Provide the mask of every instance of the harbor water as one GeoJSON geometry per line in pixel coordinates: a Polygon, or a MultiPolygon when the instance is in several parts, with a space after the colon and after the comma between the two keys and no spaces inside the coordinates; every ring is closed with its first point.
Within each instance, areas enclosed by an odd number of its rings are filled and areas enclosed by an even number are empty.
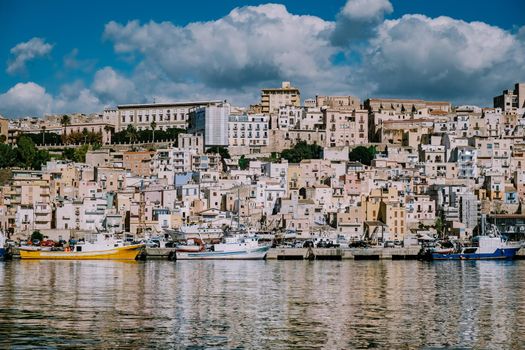
{"type": "Polygon", "coordinates": [[[0,348],[24,348],[32,346],[47,348],[135,349],[156,348],[232,349],[237,348],[283,349],[298,348],[357,349],[361,348],[424,349],[464,348],[469,349],[525,349],[525,261],[449,261],[433,263],[414,261],[178,261],[119,262],[111,261],[11,261],[0,263],[0,348]]]}

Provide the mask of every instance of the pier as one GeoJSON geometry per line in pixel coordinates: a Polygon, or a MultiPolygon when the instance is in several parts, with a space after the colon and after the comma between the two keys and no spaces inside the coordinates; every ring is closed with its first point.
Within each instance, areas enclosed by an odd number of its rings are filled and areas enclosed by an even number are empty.
{"type": "Polygon", "coordinates": [[[420,247],[380,248],[350,248],[346,249],[338,248],[273,248],[269,250],[266,258],[269,260],[300,260],[304,259],[315,260],[379,260],[383,259],[400,260],[410,260],[417,259],[420,247]]]}

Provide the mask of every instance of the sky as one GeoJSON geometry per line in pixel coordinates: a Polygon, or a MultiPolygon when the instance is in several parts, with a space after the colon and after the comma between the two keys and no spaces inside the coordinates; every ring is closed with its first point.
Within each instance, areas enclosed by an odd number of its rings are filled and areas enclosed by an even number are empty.
{"type": "Polygon", "coordinates": [[[525,2],[521,0],[480,1],[468,0],[378,0],[288,1],[271,3],[262,1],[203,1],[181,2],[151,0],[146,2],[132,1],[0,0],[0,114],[5,117],[38,116],[51,113],[100,113],[104,107],[127,103],[178,101],[200,99],[226,99],[239,107],[258,102],[261,88],[279,86],[281,81],[289,81],[301,89],[302,99],[320,95],[353,95],[364,99],[373,97],[419,98],[450,101],[456,105],[469,104],[491,106],[492,97],[525,78],[525,2]]]}

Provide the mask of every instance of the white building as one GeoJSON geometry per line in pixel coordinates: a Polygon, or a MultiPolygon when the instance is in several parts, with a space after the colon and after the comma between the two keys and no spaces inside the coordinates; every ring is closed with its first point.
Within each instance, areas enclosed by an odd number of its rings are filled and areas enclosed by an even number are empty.
{"type": "Polygon", "coordinates": [[[203,135],[204,139],[204,144],[206,147],[213,146],[228,146],[228,123],[230,112],[230,105],[226,102],[218,104],[211,105],[204,107],[198,107],[191,110],[189,114],[189,132],[193,134],[203,135]]]}
{"type": "Polygon", "coordinates": [[[269,136],[268,132],[269,126],[269,120],[268,116],[262,115],[244,115],[242,116],[230,116],[228,126],[229,131],[228,134],[230,148],[235,147],[240,148],[241,152],[240,154],[249,153],[260,153],[260,148],[268,145],[269,141],[269,136]]]}
{"type": "Polygon", "coordinates": [[[113,121],[117,131],[125,130],[128,125],[132,125],[139,130],[146,130],[151,128],[151,123],[155,122],[157,126],[157,130],[165,130],[169,128],[177,128],[186,129],[188,126],[189,113],[191,109],[202,106],[210,106],[222,102],[218,100],[211,100],[209,101],[195,101],[168,103],[138,104],[133,104],[119,105],[115,108],[111,109],[106,109],[103,114],[104,121],[109,122],[113,121]]]}

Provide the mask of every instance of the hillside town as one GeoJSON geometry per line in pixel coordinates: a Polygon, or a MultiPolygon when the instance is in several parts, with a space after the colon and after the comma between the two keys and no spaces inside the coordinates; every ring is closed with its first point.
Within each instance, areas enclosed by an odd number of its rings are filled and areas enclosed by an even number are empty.
{"type": "Polygon", "coordinates": [[[35,230],[52,240],[66,240],[94,232],[106,232],[132,238],[157,236],[169,231],[245,230],[270,233],[292,232],[299,240],[321,235],[341,236],[348,241],[402,242],[420,236],[469,238],[479,233],[486,223],[494,224],[501,233],[514,240],[525,239],[525,83],[520,83],[494,97],[491,108],[466,105],[453,106],[450,102],[413,99],[370,98],[363,101],[354,96],[319,96],[301,100],[300,89],[285,81],[282,86],[262,89],[259,102],[248,107],[237,107],[223,100],[118,105],[93,114],[52,115],[14,119],[5,116],[0,119],[0,182],[0,231],[14,240],[27,239],[35,230]]]}

